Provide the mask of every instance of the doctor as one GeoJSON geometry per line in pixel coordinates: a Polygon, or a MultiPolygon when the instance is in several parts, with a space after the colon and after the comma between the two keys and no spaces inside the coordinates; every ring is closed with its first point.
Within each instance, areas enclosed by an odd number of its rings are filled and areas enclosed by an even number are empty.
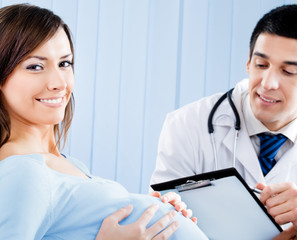
{"type": "MultiPolygon", "coordinates": [[[[240,123],[240,131],[235,130],[236,115],[232,109],[228,100],[223,100],[215,112],[211,121],[214,131],[212,140],[208,127],[209,115],[214,106],[222,95],[222,93],[207,97],[185,106],[167,115],[160,137],[156,168],[151,179],[151,184],[170,180],[182,177],[234,166],[244,178],[248,184],[254,186],[258,183],[262,183],[268,185],[285,182],[297,183],[297,146],[296,142],[297,134],[297,56],[297,5],[286,5],[275,9],[269,12],[260,19],[253,32],[250,41],[250,51],[247,63],[247,70],[249,77],[236,85],[230,97],[237,110],[240,123]],[[271,170],[264,171],[261,167],[258,157],[260,153],[260,132],[272,135],[283,134],[284,141],[273,160],[275,161],[271,170]]],[[[292,222],[291,218],[286,220],[292,222]]],[[[297,213],[294,214],[297,220],[297,213]]],[[[289,185],[294,188],[294,184],[289,185]]]]}

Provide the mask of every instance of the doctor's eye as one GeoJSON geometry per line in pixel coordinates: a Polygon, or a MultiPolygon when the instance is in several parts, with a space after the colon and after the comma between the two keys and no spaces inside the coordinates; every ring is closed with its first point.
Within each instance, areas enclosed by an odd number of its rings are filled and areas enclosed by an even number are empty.
{"type": "Polygon", "coordinates": [[[283,71],[286,75],[291,76],[297,75],[296,74],[296,72],[286,71],[288,70],[283,69],[283,71]]]}
{"type": "Polygon", "coordinates": [[[297,73],[297,66],[293,65],[290,65],[286,66],[282,68],[281,69],[284,74],[288,76],[295,76],[297,73]]]}
{"type": "Polygon", "coordinates": [[[36,64],[33,64],[28,66],[27,65],[26,69],[32,71],[39,71],[43,69],[44,68],[40,65],[36,64]]]}
{"type": "Polygon", "coordinates": [[[256,67],[261,69],[264,68],[265,68],[269,65],[263,64],[255,64],[256,67]]]}

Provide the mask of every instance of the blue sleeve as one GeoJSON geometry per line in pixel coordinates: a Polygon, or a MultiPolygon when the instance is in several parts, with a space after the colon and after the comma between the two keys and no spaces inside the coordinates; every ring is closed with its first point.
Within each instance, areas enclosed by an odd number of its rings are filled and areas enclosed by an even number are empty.
{"type": "Polygon", "coordinates": [[[45,176],[46,172],[41,170],[45,167],[39,162],[35,161],[35,159],[29,159],[25,157],[19,157],[15,159],[11,158],[5,159],[0,162],[0,234],[0,239],[12,240],[19,239],[26,240],[41,239],[49,226],[51,215],[51,196],[49,188],[49,184],[45,176]]]}

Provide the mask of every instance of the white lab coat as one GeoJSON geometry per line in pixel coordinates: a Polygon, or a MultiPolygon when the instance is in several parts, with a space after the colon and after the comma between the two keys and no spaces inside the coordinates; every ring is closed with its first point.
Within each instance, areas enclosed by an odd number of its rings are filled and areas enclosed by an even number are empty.
{"type": "MultiPolygon", "coordinates": [[[[151,179],[151,184],[158,183],[178,178],[215,170],[214,154],[207,125],[208,116],[215,103],[222,94],[216,94],[185,106],[173,112],[168,114],[166,119],[160,136],[156,167],[151,179]]],[[[237,144],[236,157],[236,168],[249,185],[253,186],[259,182],[267,184],[277,183],[287,181],[291,181],[297,184],[297,147],[295,143],[291,149],[286,152],[269,173],[264,177],[261,170],[256,153],[248,135],[242,112],[241,95],[248,90],[248,78],[238,83],[233,91],[232,98],[240,116],[241,122],[241,127],[237,144]]],[[[234,136],[235,132],[234,127],[235,119],[234,114],[227,100],[225,100],[219,107],[214,115],[213,121],[214,129],[214,135],[217,152],[218,164],[218,169],[232,167],[234,136]]]]}

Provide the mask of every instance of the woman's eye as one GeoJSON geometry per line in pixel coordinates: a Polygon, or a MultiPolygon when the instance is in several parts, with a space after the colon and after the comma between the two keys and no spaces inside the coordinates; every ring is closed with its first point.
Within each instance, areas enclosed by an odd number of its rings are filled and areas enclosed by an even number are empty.
{"type": "Polygon", "coordinates": [[[29,65],[26,69],[33,71],[39,71],[43,69],[42,66],[38,65],[29,65]]]}
{"type": "Polygon", "coordinates": [[[69,61],[64,61],[60,63],[59,66],[65,68],[66,68],[73,65],[73,63],[69,61]]]}

